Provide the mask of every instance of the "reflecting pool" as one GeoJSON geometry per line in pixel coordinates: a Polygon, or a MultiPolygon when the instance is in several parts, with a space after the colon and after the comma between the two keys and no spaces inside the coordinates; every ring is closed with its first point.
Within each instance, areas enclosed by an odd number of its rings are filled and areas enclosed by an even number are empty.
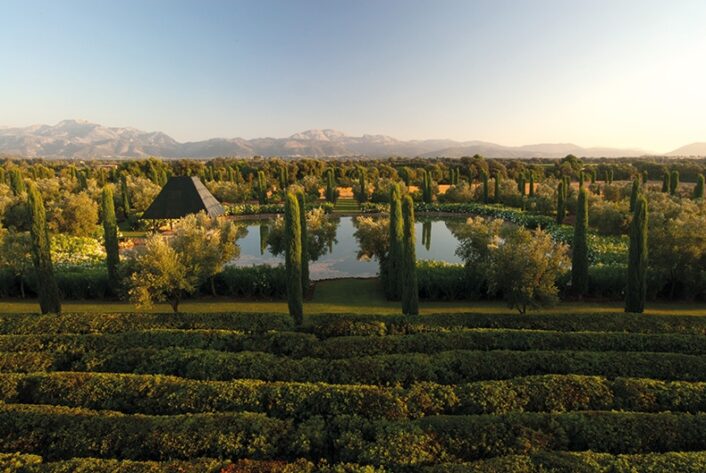
{"type": "MultiPolygon", "coordinates": [[[[359,257],[359,243],[355,235],[356,229],[354,217],[338,217],[332,216],[328,218],[329,225],[327,229],[313,232],[310,238],[317,240],[310,245],[315,247],[310,263],[311,280],[317,280],[347,277],[372,277],[377,275],[379,270],[377,258],[359,257]]],[[[435,260],[456,263],[462,262],[455,252],[459,242],[452,230],[466,220],[462,217],[446,217],[444,218],[421,218],[415,223],[416,241],[416,255],[418,260],[435,260]]],[[[278,265],[284,262],[284,257],[278,249],[279,245],[271,240],[275,225],[275,219],[267,220],[241,220],[236,223],[243,229],[238,240],[241,255],[232,263],[238,266],[248,266],[258,264],[278,265]]]]}

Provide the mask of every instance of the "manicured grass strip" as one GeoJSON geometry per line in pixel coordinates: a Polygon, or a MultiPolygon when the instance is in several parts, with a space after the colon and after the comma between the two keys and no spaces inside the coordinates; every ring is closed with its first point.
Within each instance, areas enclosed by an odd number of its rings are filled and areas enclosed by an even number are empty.
{"type": "Polygon", "coordinates": [[[297,332],[272,332],[257,334],[223,330],[176,330],[156,329],[130,332],[95,334],[0,335],[0,352],[29,351],[57,351],[66,352],[113,351],[134,348],[152,348],[159,349],[173,347],[216,350],[229,352],[258,351],[298,358],[309,356],[329,359],[346,358],[354,356],[412,353],[433,353],[452,350],[553,350],[669,352],[700,355],[706,353],[706,343],[702,335],[616,332],[571,332],[500,329],[462,329],[455,331],[419,333],[406,335],[372,336],[343,336],[320,340],[313,334],[297,332]]]}
{"type": "Polygon", "coordinates": [[[158,416],[126,415],[105,411],[38,406],[0,404],[0,450],[41,455],[48,460],[68,459],[76,456],[141,460],[176,460],[203,457],[236,459],[243,458],[282,460],[294,458],[322,459],[387,466],[394,471],[406,466],[438,463],[451,460],[466,461],[544,450],[593,451],[617,454],[706,450],[706,414],[588,412],[553,414],[524,413],[493,416],[433,416],[414,421],[371,421],[353,416],[342,416],[326,420],[316,419],[298,424],[254,414],[197,414],[182,416],[158,416]]]}
{"type": "Polygon", "coordinates": [[[81,354],[37,352],[0,353],[0,372],[73,371],[88,371],[174,375],[193,379],[214,380],[229,380],[243,378],[276,381],[325,382],[339,384],[379,384],[398,383],[409,384],[420,381],[430,381],[445,384],[454,384],[473,381],[508,379],[520,376],[547,374],[579,374],[612,377],[639,377],[669,380],[706,381],[706,357],[671,353],[551,351],[449,351],[432,355],[422,354],[383,355],[331,360],[316,358],[293,359],[260,352],[246,352],[232,353],[209,350],[176,349],[134,349],[115,352],[90,352],[81,354]]]}
{"type": "MultiPolygon", "coordinates": [[[[676,333],[706,335],[706,317],[696,316],[650,316],[630,314],[533,314],[523,316],[495,314],[454,314],[425,315],[414,317],[371,315],[332,314],[309,317],[303,330],[312,332],[321,338],[349,335],[388,335],[475,328],[529,330],[623,332],[652,333],[676,333]]],[[[262,332],[270,330],[295,330],[289,315],[281,314],[208,313],[188,314],[135,314],[131,313],[99,314],[82,313],[58,315],[0,315],[0,334],[112,333],[153,329],[217,329],[262,332]]]]}
{"type": "Polygon", "coordinates": [[[412,385],[408,388],[359,385],[334,385],[319,383],[267,382],[255,380],[201,381],[165,376],[100,373],[57,372],[34,374],[0,374],[0,401],[15,403],[56,405],[133,413],[164,415],[209,412],[261,412],[273,417],[302,420],[314,416],[330,417],[347,414],[370,418],[404,419],[440,414],[499,414],[511,412],[560,412],[578,410],[622,410],[648,412],[672,411],[698,413],[706,410],[706,383],[672,382],[635,378],[618,378],[612,381],[602,377],[571,375],[550,375],[514,378],[510,380],[476,382],[456,385],[441,385],[427,382],[412,385]]]}

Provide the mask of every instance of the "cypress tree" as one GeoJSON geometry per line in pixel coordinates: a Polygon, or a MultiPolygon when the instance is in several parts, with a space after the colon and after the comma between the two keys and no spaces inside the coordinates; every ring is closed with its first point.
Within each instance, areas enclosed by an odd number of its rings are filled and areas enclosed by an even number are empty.
{"type": "Polygon", "coordinates": [[[403,252],[402,281],[402,311],[404,315],[419,315],[418,289],[416,271],[415,232],[415,228],[414,205],[411,196],[407,195],[404,199],[402,204],[404,225],[403,232],[403,252]]]}
{"type": "Polygon", "coordinates": [[[644,311],[646,296],[646,278],[648,263],[648,234],[647,230],[648,226],[648,220],[647,201],[645,196],[640,196],[637,200],[630,229],[630,235],[626,297],[625,304],[625,312],[640,313],[644,311]]]}
{"type": "Polygon", "coordinates": [[[524,174],[521,174],[518,179],[518,190],[521,196],[524,197],[525,195],[525,179],[524,174]]]}
{"type": "Polygon", "coordinates": [[[301,228],[300,211],[297,198],[293,193],[288,192],[285,197],[285,266],[287,277],[287,291],[289,312],[296,325],[300,326],[303,322],[303,299],[302,276],[302,261],[301,228]]]}
{"type": "Polygon", "coordinates": [[[501,177],[499,173],[495,173],[494,186],[494,202],[499,203],[500,203],[501,196],[501,192],[500,187],[501,177]]]}
{"type": "Polygon", "coordinates": [[[269,229],[269,225],[266,223],[261,223],[259,228],[260,244],[260,255],[264,255],[268,243],[269,229]]]}
{"type": "Polygon", "coordinates": [[[704,196],[704,175],[700,174],[697,178],[697,182],[695,186],[693,195],[694,199],[702,199],[704,196]]]}
{"type": "Polygon", "coordinates": [[[423,181],[422,179],[422,198],[424,203],[432,203],[431,177],[429,172],[425,168],[422,172],[423,181]]]}
{"type": "Polygon", "coordinates": [[[4,167],[1,167],[0,165],[0,184],[6,184],[6,173],[4,167]]]}
{"type": "Polygon", "coordinates": [[[534,180],[534,173],[530,173],[529,178],[529,197],[534,197],[534,189],[535,185],[534,180]]]}
{"type": "Polygon", "coordinates": [[[595,169],[591,169],[589,172],[591,184],[595,184],[596,182],[596,173],[595,169]]]}
{"type": "Polygon", "coordinates": [[[642,173],[642,182],[643,186],[647,187],[649,179],[649,175],[647,170],[644,170],[642,173]]]}
{"type": "Polygon", "coordinates": [[[488,177],[487,173],[483,172],[482,175],[482,189],[483,201],[486,205],[489,201],[489,186],[488,177]]]}
{"type": "Polygon", "coordinates": [[[581,171],[579,174],[579,189],[582,189],[584,185],[585,179],[585,175],[584,171],[581,171]]]}
{"type": "Polygon", "coordinates": [[[258,197],[258,201],[260,205],[266,204],[267,200],[266,180],[264,171],[261,170],[257,172],[258,185],[257,183],[258,197]]]}
{"type": "Polygon", "coordinates": [[[587,242],[588,220],[588,201],[586,188],[582,188],[579,192],[577,207],[576,221],[574,227],[574,232],[572,250],[572,288],[579,297],[583,296],[588,291],[588,246],[587,242]]]}
{"type": "Polygon", "coordinates": [[[563,180],[559,182],[557,190],[557,211],[556,220],[557,224],[563,224],[564,219],[566,215],[566,206],[565,199],[566,195],[565,190],[565,183],[563,180]]]}
{"type": "Polygon", "coordinates": [[[51,258],[50,239],[46,221],[46,215],[43,200],[35,184],[30,183],[28,194],[28,200],[31,223],[30,233],[32,258],[37,280],[37,288],[41,313],[61,313],[59,290],[55,277],[51,258]]]}
{"type": "Polygon", "coordinates": [[[605,184],[609,184],[610,182],[609,171],[607,168],[604,172],[604,182],[605,184]]]}
{"type": "Polygon", "coordinates": [[[611,169],[609,171],[609,182],[611,185],[614,181],[614,171],[615,170],[611,169]]]}
{"type": "Polygon", "coordinates": [[[640,191],[640,186],[639,181],[636,177],[633,181],[631,190],[630,201],[630,212],[634,212],[636,202],[640,191]]]}
{"type": "Polygon", "coordinates": [[[671,186],[670,179],[670,174],[666,171],[663,176],[663,180],[661,192],[665,193],[669,192],[671,186]]]}
{"type": "Polygon", "coordinates": [[[336,186],[335,177],[333,169],[328,168],[327,172],[326,193],[326,199],[328,202],[335,203],[337,199],[336,190],[336,186]]]}
{"type": "Polygon", "coordinates": [[[288,168],[285,166],[281,166],[279,172],[279,181],[280,187],[283,192],[285,192],[288,186],[289,180],[288,172],[288,168]]]}
{"type": "Polygon", "coordinates": [[[125,217],[126,221],[129,217],[131,209],[130,200],[130,195],[128,186],[127,181],[127,177],[125,174],[121,174],[120,179],[121,201],[124,219],[125,217]]]}
{"type": "Polygon", "coordinates": [[[301,256],[302,278],[302,287],[305,292],[308,290],[310,281],[308,242],[308,237],[306,217],[306,200],[304,192],[300,190],[297,194],[298,205],[299,207],[301,235],[301,256]]]}
{"type": "Polygon", "coordinates": [[[104,241],[106,252],[106,261],[108,274],[108,278],[111,289],[116,289],[119,282],[118,274],[119,256],[118,235],[112,188],[111,186],[105,186],[102,191],[102,200],[101,204],[102,216],[102,222],[104,233],[104,241]]]}
{"type": "Polygon", "coordinates": [[[677,190],[679,185],[679,171],[675,170],[674,169],[671,173],[670,180],[669,185],[670,183],[669,189],[670,195],[676,195],[677,190]]]}
{"type": "Polygon", "coordinates": [[[402,213],[401,192],[399,185],[396,183],[391,186],[390,193],[390,212],[389,235],[389,251],[386,266],[386,290],[388,298],[394,300],[398,300],[401,295],[401,288],[402,276],[401,272],[402,266],[403,242],[404,222],[402,213]]]}
{"type": "Polygon", "coordinates": [[[10,170],[9,175],[10,187],[13,193],[13,195],[17,196],[25,192],[26,190],[25,182],[24,181],[21,170],[15,167],[10,170]]]}
{"type": "Polygon", "coordinates": [[[367,186],[365,171],[361,168],[358,169],[358,174],[359,188],[360,188],[358,196],[358,202],[361,203],[367,202],[368,199],[367,186]]]}
{"type": "Polygon", "coordinates": [[[77,178],[80,190],[84,191],[88,189],[88,185],[87,176],[85,172],[80,171],[78,172],[77,173],[77,178]]]}

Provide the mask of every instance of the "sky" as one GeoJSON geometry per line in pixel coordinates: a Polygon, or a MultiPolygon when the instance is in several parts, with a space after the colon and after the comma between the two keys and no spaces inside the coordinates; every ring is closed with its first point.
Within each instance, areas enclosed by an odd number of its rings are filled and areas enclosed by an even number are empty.
{"type": "Polygon", "coordinates": [[[402,139],[441,138],[490,141],[506,145],[570,142],[583,146],[610,146],[664,152],[695,141],[706,141],[706,0],[323,0],[185,1],[177,0],[65,1],[3,0],[0,16],[0,126],[24,126],[40,123],[53,124],[66,118],[83,119],[109,126],[128,126],[150,131],[162,131],[183,142],[216,137],[283,137],[310,128],[333,128],[351,135],[383,134],[402,139]]]}

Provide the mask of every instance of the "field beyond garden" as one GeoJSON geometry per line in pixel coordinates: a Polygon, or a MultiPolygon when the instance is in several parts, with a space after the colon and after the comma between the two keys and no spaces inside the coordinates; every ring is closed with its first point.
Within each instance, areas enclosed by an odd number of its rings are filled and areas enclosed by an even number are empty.
{"type": "Polygon", "coordinates": [[[429,314],[416,317],[393,315],[309,315],[298,328],[286,313],[112,314],[87,313],[43,316],[10,314],[0,315],[0,451],[0,465],[7,471],[38,472],[172,472],[457,472],[623,471],[696,472],[706,469],[706,317],[596,313],[539,312],[523,316],[504,314],[499,305],[490,313],[429,314]]]}

